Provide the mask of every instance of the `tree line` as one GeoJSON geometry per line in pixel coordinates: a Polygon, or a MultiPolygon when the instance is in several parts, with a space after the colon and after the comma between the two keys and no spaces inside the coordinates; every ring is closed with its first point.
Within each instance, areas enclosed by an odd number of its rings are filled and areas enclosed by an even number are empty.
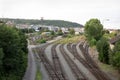
{"type": "Polygon", "coordinates": [[[35,19],[37,20],[33,19],[15,19],[3,18],[3,20],[8,21],[14,21],[14,23],[19,24],[30,24],[34,25],[32,24],[36,25],[40,25],[39,24],[41,25],[45,25],[50,26],[50,25],[54,26],[63,27],[83,27],[83,25],[73,22],[61,20],[43,20],[45,19],[41,20],[35,19]]]}
{"type": "Polygon", "coordinates": [[[25,72],[27,65],[27,52],[28,54],[27,46],[27,42],[25,34],[18,30],[19,29],[13,28],[9,26],[4,23],[1,23],[0,26],[0,80],[22,80],[22,78],[25,72]]]}

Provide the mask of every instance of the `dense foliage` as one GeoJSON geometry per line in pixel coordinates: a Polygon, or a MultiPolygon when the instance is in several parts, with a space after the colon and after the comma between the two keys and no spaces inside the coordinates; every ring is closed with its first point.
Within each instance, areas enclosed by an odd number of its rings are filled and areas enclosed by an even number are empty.
{"type": "Polygon", "coordinates": [[[58,29],[57,35],[63,35],[63,33],[61,29],[59,31],[58,29]]]}
{"type": "Polygon", "coordinates": [[[4,18],[4,20],[9,21],[7,20],[13,21],[17,24],[33,24],[31,25],[35,24],[35,25],[39,24],[44,25],[49,25],[47,26],[51,25],[61,27],[83,27],[83,25],[73,22],[66,21],[62,20],[41,20],[27,19],[12,19],[4,18]]]}
{"type": "Polygon", "coordinates": [[[98,41],[96,46],[99,53],[98,59],[102,62],[105,63],[107,63],[108,65],[109,61],[109,51],[110,47],[109,49],[109,44],[106,38],[103,37],[98,41]]]}
{"type": "Polygon", "coordinates": [[[24,33],[31,33],[35,32],[35,30],[31,28],[32,29],[28,29],[26,28],[24,29],[19,29],[24,33]]]}
{"type": "Polygon", "coordinates": [[[116,44],[115,42],[115,46],[111,55],[111,60],[110,60],[112,65],[118,68],[118,69],[120,73],[120,42],[119,40],[116,44]]]}
{"type": "Polygon", "coordinates": [[[18,30],[4,24],[0,24],[0,80],[22,80],[22,78],[26,69],[27,63],[27,44],[26,37],[23,33],[18,30]]]}
{"type": "Polygon", "coordinates": [[[85,35],[87,38],[90,44],[94,45],[96,45],[91,43],[96,43],[96,41],[100,40],[101,36],[102,38],[103,32],[103,27],[99,20],[97,19],[90,19],[87,23],[86,21],[85,28],[85,35]]]}
{"type": "Polygon", "coordinates": [[[86,21],[85,28],[85,36],[86,36],[90,46],[94,46],[94,44],[97,48],[97,52],[98,50],[99,54],[98,58],[101,62],[106,63],[108,64],[109,62],[109,50],[110,50],[109,46],[108,39],[107,39],[104,37],[103,36],[106,32],[108,35],[109,31],[107,31],[103,30],[103,26],[98,19],[90,19],[87,23],[86,21]]]}
{"type": "Polygon", "coordinates": [[[74,29],[70,29],[69,32],[72,36],[73,35],[75,34],[75,30],[74,29]]]}

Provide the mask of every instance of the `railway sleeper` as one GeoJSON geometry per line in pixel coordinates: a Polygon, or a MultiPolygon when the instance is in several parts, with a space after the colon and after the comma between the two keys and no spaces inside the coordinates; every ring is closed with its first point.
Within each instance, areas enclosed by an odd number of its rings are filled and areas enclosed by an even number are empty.
{"type": "Polygon", "coordinates": [[[55,59],[59,59],[59,57],[58,56],[54,56],[51,58],[55,59]]]}

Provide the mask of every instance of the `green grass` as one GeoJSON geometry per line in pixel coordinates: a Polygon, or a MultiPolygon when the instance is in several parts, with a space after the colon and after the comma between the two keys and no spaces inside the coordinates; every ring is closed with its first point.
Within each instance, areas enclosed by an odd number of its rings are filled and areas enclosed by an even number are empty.
{"type": "Polygon", "coordinates": [[[36,80],[42,80],[42,76],[39,70],[38,70],[36,74],[36,80]]]}
{"type": "Polygon", "coordinates": [[[120,73],[118,73],[118,70],[114,67],[113,66],[101,63],[99,63],[99,68],[100,66],[101,70],[106,72],[112,75],[119,80],[120,80],[120,75],[119,77],[120,73]]]}
{"type": "Polygon", "coordinates": [[[75,43],[81,41],[81,40],[85,40],[85,37],[83,36],[73,36],[71,37],[67,37],[60,40],[56,41],[56,43],[63,44],[71,43],[75,43]]]}
{"type": "Polygon", "coordinates": [[[113,66],[101,63],[99,64],[101,69],[111,72],[115,70],[116,70],[113,66]]]}

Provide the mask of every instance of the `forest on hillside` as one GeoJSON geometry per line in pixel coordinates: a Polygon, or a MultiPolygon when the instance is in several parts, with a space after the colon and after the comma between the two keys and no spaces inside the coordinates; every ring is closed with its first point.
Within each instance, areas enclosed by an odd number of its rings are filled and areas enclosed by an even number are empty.
{"type": "Polygon", "coordinates": [[[11,21],[15,23],[16,24],[29,24],[40,25],[38,24],[42,25],[46,25],[49,26],[49,25],[61,27],[83,27],[83,25],[73,22],[61,20],[46,20],[42,19],[44,20],[32,19],[15,19],[5,18],[1,18],[1,20],[3,20],[7,22],[7,21],[11,21]]]}

